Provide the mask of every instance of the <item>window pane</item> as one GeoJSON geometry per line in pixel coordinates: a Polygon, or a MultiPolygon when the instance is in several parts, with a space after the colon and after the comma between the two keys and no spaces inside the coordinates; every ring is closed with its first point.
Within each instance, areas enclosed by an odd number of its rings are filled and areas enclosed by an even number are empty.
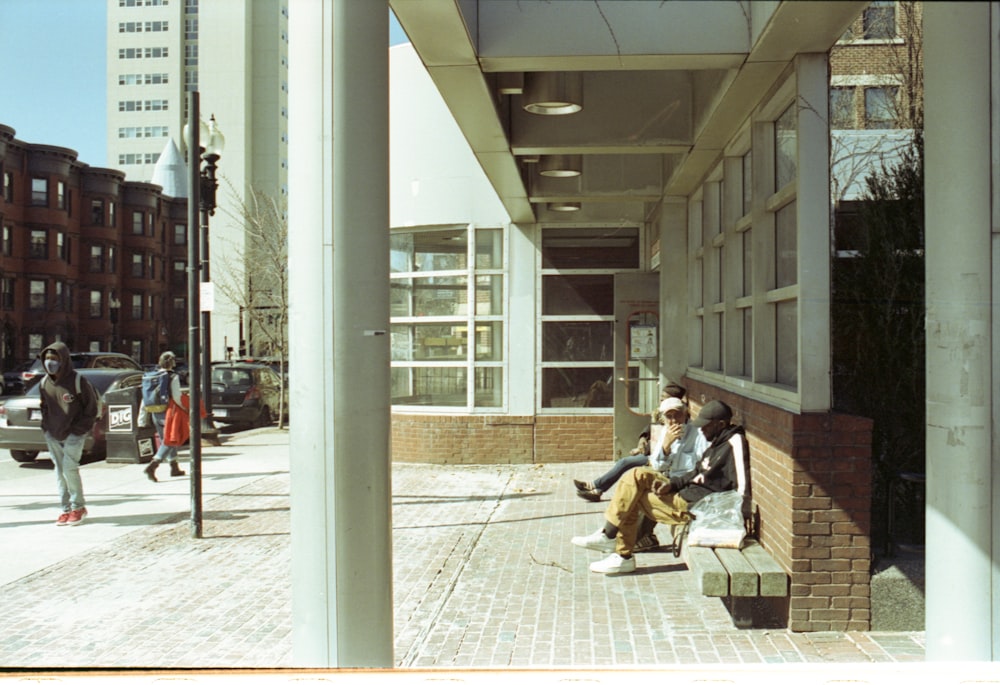
{"type": "Polygon", "coordinates": [[[503,361],[503,322],[496,321],[494,322],[477,322],[475,326],[475,361],[503,361]]]}
{"type": "Polygon", "coordinates": [[[543,277],[542,288],[542,314],[547,315],[614,315],[614,275],[579,275],[563,276],[553,275],[543,277]]]}
{"type": "Polygon", "coordinates": [[[605,228],[574,228],[544,229],[542,240],[542,268],[575,269],[619,268],[639,268],[639,232],[637,227],[607,227],[605,228]]]}
{"type": "Polygon", "coordinates": [[[47,205],[47,180],[43,178],[33,178],[31,181],[31,199],[33,205],[47,205]]]}
{"type": "Polygon", "coordinates": [[[29,287],[29,309],[34,310],[44,310],[46,307],[46,285],[45,281],[31,280],[29,287]]]}
{"type": "Polygon", "coordinates": [[[775,173],[775,190],[780,189],[795,179],[797,172],[797,142],[796,119],[796,109],[793,105],[788,107],[775,123],[774,127],[775,173]]]}
{"type": "Polygon", "coordinates": [[[835,87],[830,89],[830,113],[831,127],[839,129],[849,129],[854,128],[854,87],[835,87]]]}
{"type": "Polygon", "coordinates": [[[783,287],[797,283],[797,255],[796,202],[792,202],[779,210],[775,216],[775,249],[776,271],[776,287],[783,287]]]}
{"type": "Polygon", "coordinates": [[[498,275],[476,276],[476,308],[475,315],[480,316],[494,316],[503,314],[503,276],[498,275]]]}
{"type": "Polygon", "coordinates": [[[879,129],[894,128],[896,120],[896,104],[897,88],[892,87],[865,88],[865,106],[866,128],[871,129],[879,129]]]}
{"type": "Polygon", "coordinates": [[[498,269],[503,267],[503,256],[502,252],[503,240],[503,234],[502,229],[476,230],[476,260],[475,269],[498,269]]]}
{"type": "Polygon", "coordinates": [[[391,298],[391,316],[467,316],[467,279],[463,277],[429,277],[416,279],[393,279],[390,284],[391,298]]]}
{"type": "Polygon", "coordinates": [[[753,340],[752,325],[753,319],[752,312],[752,308],[748,307],[741,310],[743,335],[742,344],[742,375],[749,378],[752,377],[753,360],[753,340]]]}
{"type": "Polygon", "coordinates": [[[863,12],[863,30],[865,39],[888,39],[896,37],[896,23],[894,2],[872,2],[868,8],[863,12]]]}
{"type": "Polygon", "coordinates": [[[44,230],[32,230],[30,234],[30,242],[29,257],[37,259],[47,259],[48,255],[47,244],[47,232],[44,230]]]}
{"type": "Polygon", "coordinates": [[[797,365],[798,359],[797,336],[797,300],[777,303],[776,330],[776,346],[775,351],[778,383],[795,388],[797,384],[797,365]]]}
{"type": "Polygon", "coordinates": [[[571,407],[613,407],[613,393],[610,383],[613,376],[613,366],[595,368],[582,368],[560,367],[542,369],[542,407],[550,408],[571,407]]]}
{"type": "Polygon", "coordinates": [[[498,367],[475,368],[475,407],[501,407],[503,403],[502,399],[503,379],[503,369],[498,367]]]}
{"type": "Polygon", "coordinates": [[[742,215],[750,214],[752,201],[752,152],[747,152],[742,158],[742,215]]]}
{"type": "Polygon", "coordinates": [[[613,357],[613,322],[543,322],[542,327],[542,361],[611,361],[613,357]]]}
{"type": "Polygon", "coordinates": [[[426,232],[394,233],[390,237],[391,272],[454,270],[467,268],[467,229],[457,229],[426,232]]]}
{"type": "Polygon", "coordinates": [[[753,254],[752,247],[752,230],[748,229],[741,234],[742,258],[742,296],[749,296],[752,292],[752,258],[753,254]]]}
{"type": "Polygon", "coordinates": [[[467,359],[466,349],[466,326],[462,324],[394,324],[391,328],[392,361],[435,360],[463,361],[467,359]]]}
{"type": "Polygon", "coordinates": [[[403,405],[427,405],[463,407],[467,405],[467,368],[395,368],[391,369],[392,397],[392,404],[403,405]]]}

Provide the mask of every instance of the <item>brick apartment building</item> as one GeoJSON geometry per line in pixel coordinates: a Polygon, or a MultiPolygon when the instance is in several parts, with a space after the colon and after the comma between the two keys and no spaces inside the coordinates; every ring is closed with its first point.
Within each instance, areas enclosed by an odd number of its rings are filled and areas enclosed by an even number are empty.
{"type": "Polygon", "coordinates": [[[128,353],[141,363],[153,362],[164,349],[185,353],[187,311],[187,200],[164,196],[160,185],[125,181],[125,174],[117,170],[91,167],[77,159],[77,153],[71,149],[19,141],[11,128],[0,124],[0,226],[3,232],[0,253],[0,364],[6,369],[35,356],[48,343],[60,339],[76,350],[107,350],[128,353]]]}

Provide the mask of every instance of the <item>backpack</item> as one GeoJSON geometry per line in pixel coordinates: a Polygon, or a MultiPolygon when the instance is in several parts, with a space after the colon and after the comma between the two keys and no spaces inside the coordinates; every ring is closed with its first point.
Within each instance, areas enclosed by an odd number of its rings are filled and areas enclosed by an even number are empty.
{"type": "Polygon", "coordinates": [[[170,374],[165,370],[159,369],[155,371],[146,372],[142,378],[142,403],[147,413],[161,413],[166,411],[170,397],[170,374]]]}

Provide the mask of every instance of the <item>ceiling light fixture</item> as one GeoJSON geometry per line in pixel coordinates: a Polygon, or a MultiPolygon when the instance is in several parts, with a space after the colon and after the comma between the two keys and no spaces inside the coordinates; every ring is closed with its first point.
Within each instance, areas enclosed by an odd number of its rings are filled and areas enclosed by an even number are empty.
{"type": "Polygon", "coordinates": [[[561,115],[579,112],[583,107],[582,74],[578,72],[526,72],[524,78],[522,101],[524,109],[531,113],[545,115],[561,115]]]}
{"type": "Polygon", "coordinates": [[[577,202],[561,201],[563,202],[551,202],[547,204],[547,208],[551,211],[566,212],[570,212],[579,211],[581,208],[581,203],[577,202]]]}
{"type": "Polygon", "coordinates": [[[539,165],[539,172],[542,176],[563,178],[580,176],[582,172],[582,155],[549,155],[541,158],[539,165]]]}

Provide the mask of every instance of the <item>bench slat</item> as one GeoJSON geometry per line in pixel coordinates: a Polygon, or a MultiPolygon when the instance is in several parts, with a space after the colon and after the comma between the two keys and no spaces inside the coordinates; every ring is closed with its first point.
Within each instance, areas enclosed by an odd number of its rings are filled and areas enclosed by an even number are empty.
{"type": "Polygon", "coordinates": [[[743,555],[740,550],[727,548],[715,548],[715,554],[726,569],[730,577],[730,595],[738,597],[750,597],[758,595],[758,574],[755,568],[743,555]]]}
{"type": "Polygon", "coordinates": [[[784,570],[756,540],[749,540],[742,551],[743,556],[756,570],[759,575],[760,591],[761,596],[779,597],[788,596],[788,577],[784,570]]]}
{"type": "Polygon", "coordinates": [[[685,544],[683,550],[685,562],[698,579],[701,592],[704,596],[723,597],[729,595],[729,575],[711,548],[706,548],[689,546],[685,544]]]}

